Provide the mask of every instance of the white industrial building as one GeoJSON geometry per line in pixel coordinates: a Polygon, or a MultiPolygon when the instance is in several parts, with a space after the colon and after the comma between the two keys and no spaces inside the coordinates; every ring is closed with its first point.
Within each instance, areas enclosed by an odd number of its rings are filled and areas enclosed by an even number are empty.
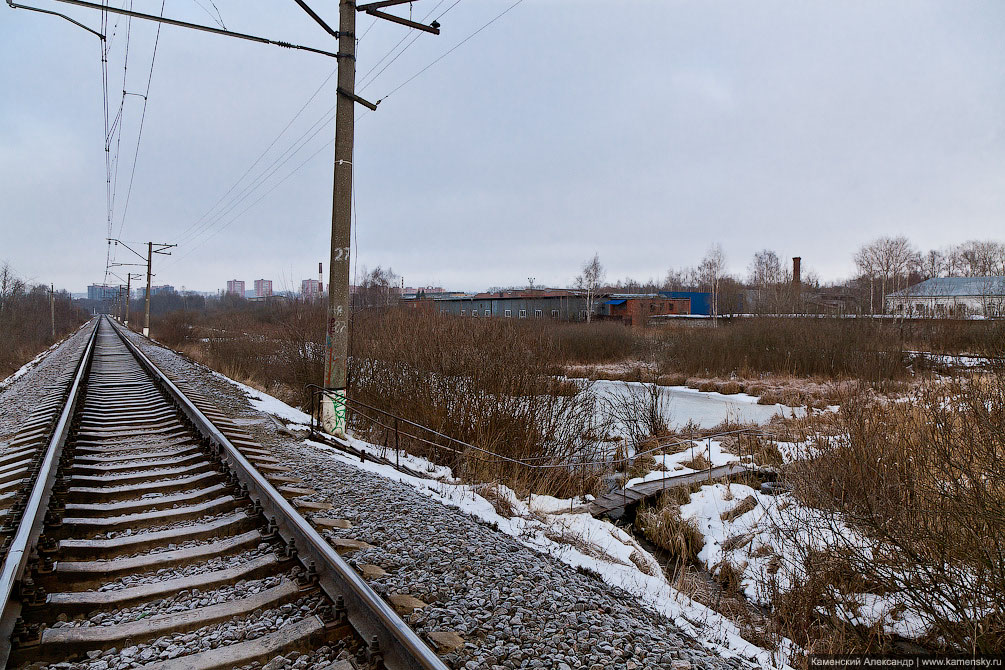
{"type": "Polygon", "coordinates": [[[998,318],[1005,317],[1005,277],[950,277],[929,279],[913,286],[886,296],[886,312],[891,314],[915,317],[975,317],[998,318]]]}

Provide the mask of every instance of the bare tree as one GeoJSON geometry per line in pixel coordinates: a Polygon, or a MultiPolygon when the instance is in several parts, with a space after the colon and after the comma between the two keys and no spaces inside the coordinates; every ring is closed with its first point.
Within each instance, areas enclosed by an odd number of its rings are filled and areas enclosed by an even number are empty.
{"type": "Polygon", "coordinates": [[[922,277],[927,278],[933,278],[940,277],[946,269],[946,256],[940,250],[929,250],[923,257],[920,269],[922,277]]]}
{"type": "Polygon", "coordinates": [[[8,263],[5,262],[0,268],[0,316],[2,316],[7,305],[13,300],[24,293],[26,286],[23,280],[18,277],[8,263]]]}
{"type": "Polygon", "coordinates": [[[725,264],[725,256],[722,248],[720,244],[716,243],[710,247],[698,268],[699,275],[703,283],[709,287],[712,294],[712,315],[713,319],[717,319],[718,313],[719,284],[724,272],[725,264]]]}
{"type": "Polygon", "coordinates": [[[699,287],[698,273],[696,268],[692,267],[683,267],[676,269],[672,268],[668,270],[663,283],[663,289],[670,291],[695,290],[699,287]]]}
{"type": "Polygon", "coordinates": [[[953,275],[976,277],[977,276],[1000,276],[1005,275],[1005,245],[994,240],[970,240],[954,247],[949,252],[953,259],[953,275]]]}
{"type": "Polygon", "coordinates": [[[364,266],[363,271],[363,279],[356,287],[353,298],[353,306],[359,308],[371,308],[386,307],[397,303],[400,296],[399,276],[395,274],[391,268],[384,270],[380,265],[373,270],[368,272],[364,266]]]}
{"type": "Polygon", "coordinates": [[[853,258],[862,276],[870,280],[870,312],[875,314],[874,295],[874,284],[877,278],[880,282],[880,301],[881,311],[885,313],[885,300],[888,286],[892,284],[895,290],[899,289],[902,283],[906,285],[909,272],[920,265],[920,255],[906,237],[900,236],[894,238],[882,237],[860,248],[853,258]]]}
{"type": "Polygon", "coordinates": [[[765,249],[755,253],[753,259],[748,267],[748,283],[757,291],[757,310],[762,311],[767,299],[769,290],[777,289],[779,284],[783,282],[784,274],[779,257],[773,250],[765,249]]]}
{"type": "Polygon", "coordinates": [[[586,319],[588,323],[591,321],[597,292],[604,280],[606,272],[599,260],[599,254],[596,252],[592,259],[588,260],[584,265],[581,274],[575,279],[575,287],[586,292],[586,319]]]}

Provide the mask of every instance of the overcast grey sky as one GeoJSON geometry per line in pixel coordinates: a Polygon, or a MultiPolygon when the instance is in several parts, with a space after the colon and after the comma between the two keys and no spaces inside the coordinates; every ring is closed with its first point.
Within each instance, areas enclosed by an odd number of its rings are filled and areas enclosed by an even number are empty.
{"type": "MultiPolygon", "coordinates": [[[[680,2],[663,0],[526,0],[411,82],[400,84],[513,4],[513,0],[416,0],[413,17],[442,15],[442,35],[408,35],[407,29],[360,15],[358,72],[364,98],[386,98],[376,113],[359,111],[355,156],[357,265],[394,267],[407,284],[473,289],[526,283],[567,286],[596,250],[612,279],[662,277],[669,267],[697,264],[711,243],[722,243],[731,272],[743,272],[754,252],[768,246],[784,258],[798,254],[826,280],[850,276],[854,249],[876,236],[906,234],[925,250],[973,238],[1005,238],[1005,2],[903,1],[680,2]],[[404,36],[410,48],[366,75],[404,36]]],[[[158,260],[156,282],[201,290],[221,289],[228,278],[273,278],[277,290],[316,275],[318,261],[327,259],[330,235],[333,77],[235,191],[212,209],[287,125],[336,65],[330,58],[164,26],[160,38],[132,191],[124,209],[143,98],[126,95],[121,126],[113,233],[130,242],[181,242],[173,258],[158,260]],[[306,132],[302,150],[276,168],[306,132]]],[[[1,6],[0,11],[0,257],[25,276],[77,291],[104,278],[106,222],[103,103],[98,38],[57,18],[1,6]]],[[[290,0],[214,0],[228,29],[334,50],[337,45],[290,0]]],[[[156,25],[135,20],[130,31],[126,91],[145,91],[156,25]]],[[[110,21],[109,102],[114,118],[121,99],[127,21],[110,21]]],[[[211,0],[167,0],[165,15],[213,25],[211,0]]],[[[46,0],[35,1],[98,27],[97,13],[46,0]]],[[[312,0],[319,13],[337,24],[336,0],[312,0]]],[[[157,0],[130,0],[137,11],[160,12],[157,0]]]]}

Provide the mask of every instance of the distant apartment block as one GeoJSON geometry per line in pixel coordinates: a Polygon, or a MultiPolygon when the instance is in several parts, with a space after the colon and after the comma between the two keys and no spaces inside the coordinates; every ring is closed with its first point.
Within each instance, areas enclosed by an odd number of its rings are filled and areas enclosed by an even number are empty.
{"type": "Polygon", "coordinates": [[[259,298],[265,298],[273,295],[272,286],[272,280],[260,279],[254,281],[254,288],[255,296],[259,298]]]}
{"type": "Polygon", "coordinates": [[[318,299],[322,296],[323,286],[322,281],[311,279],[304,279],[301,283],[301,293],[302,297],[308,300],[313,300],[318,299]]]}
{"type": "Polygon", "coordinates": [[[245,282],[242,280],[238,280],[227,280],[227,286],[226,293],[236,295],[243,298],[245,295],[245,282]]]}
{"type": "Polygon", "coordinates": [[[405,296],[432,295],[440,295],[448,293],[443,287],[428,286],[420,287],[413,287],[409,286],[402,289],[402,295],[405,296]]]}
{"type": "MultiPolygon", "coordinates": [[[[151,286],[151,296],[155,296],[165,294],[175,293],[176,291],[175,287],[171,285],[161,285],[159,286],[151,286]]],[[[146,287],[144,286],[133,290],[133,297],[137,299],[145,299],[146,293],[146,287]]]]}
{"type": "Polygon", "coordinates": [[[102,301],[113,300],[118,296],[119,290],[119,286],[103,285],[89,285],[87,291],[87,296],[88,300],[102,301]]]}

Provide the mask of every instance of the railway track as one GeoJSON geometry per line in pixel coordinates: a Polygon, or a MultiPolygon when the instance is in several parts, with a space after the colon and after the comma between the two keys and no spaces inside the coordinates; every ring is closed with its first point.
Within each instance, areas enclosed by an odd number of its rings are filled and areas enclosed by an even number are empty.
{"type": "Polygon", "coordinates": [[[320,648],[329,650],[321,667],[446,670],[443,663],[337,553],[287,500],[311,493],[259,444],[215,409],[211,400],[168,379],[107,319],[100,316],[75,368],[52,389],[54,399],[40,407],[0,455],[0,518],[4,540],[0,587],[5,602],[0,625],[0,660],[9,668],[41,668],[55,663],[87,661],[104,668],[140,667],[161,670],[239,668],[297,651],[307,655],[320,648]]]}

